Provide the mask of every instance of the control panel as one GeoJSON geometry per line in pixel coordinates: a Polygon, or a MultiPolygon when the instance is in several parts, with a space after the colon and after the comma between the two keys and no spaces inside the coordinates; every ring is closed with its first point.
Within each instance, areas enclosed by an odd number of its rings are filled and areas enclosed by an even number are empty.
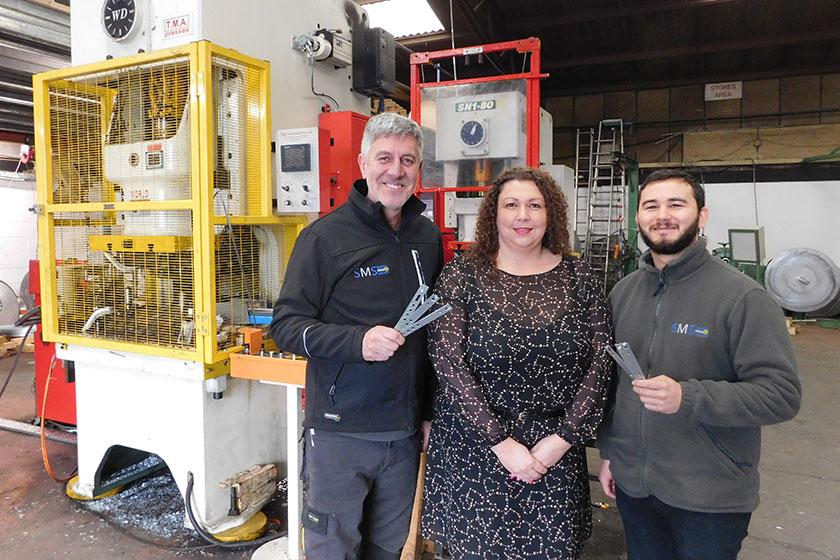
{"type": "Polygon", "coordinates": [[[320,211],[319,135],[319,130],[316,126],[306,128],[282,129],[276,132],[275,138],[276,160],[276,187],[277,213],[304,213],[320,211]]]}

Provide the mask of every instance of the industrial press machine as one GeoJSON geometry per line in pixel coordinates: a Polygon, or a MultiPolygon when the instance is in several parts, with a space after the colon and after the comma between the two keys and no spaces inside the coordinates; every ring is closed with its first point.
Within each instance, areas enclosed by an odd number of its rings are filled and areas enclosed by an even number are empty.
{"type": "MultiPolygon", "coordinates": [[[[168,467],[183,495],[192,479],[191,505],[199,525],[216,535],[247,525],[270,496],[238,502],[223,483],[257,465],[274,465],[296,483],[300,390],[295,384],[276,385],[233,375],[232,361],[244,355],[258,360],[271,307],[280,290],[288,256],[298,233],[310,220],[342,203],[359,172],[355,164],[371,92],[352,68],[360,56],[352,51],[351,36],[368,37],[363,13],[355,4],[334,0],[315,0],[303,11],[291,0],[268,3],[246,0],[232,10],[222,0],[105,0],[72,6],[73,66],[34,77],[40,275],[44,341],[56,344],[58,363],[73,367],[78,431],[78,477],[67,486],[72,496],[89,500],[157,468],[168,467]]],[[[290,519],[297,517],[297,489],[289,488],[290,519]]],[[[297,531],[290,531],[288,557],[298,557],[297,531]]],[[[51,362],[47,379],[59,369],[51,362]]]]}
{"type": "Polygon", "coordinates": [[[540,80],[548,76],[540,71],[540,39],[528,38],[514,41],[411,54],[411,114],[424,130],[424,161],[420,194],[430,209],[430,214],[443,232],[447,250],[457,252],[472,243],[483,193],[504,169],[516,166],[541,167],[552,175],[570,200],[574,192],[574,179],[572,169],[553,164],[553,127],[551,114],[540,106],[540,80]],[[503,55],[519,70],[504,74],[495,61],[503,55]],[[458,78],[457,68],[472,70],[470,76],[458,78]]]}
{"type": "Polygon", "coordinates": [[[163,458],[177,480],[193,472],[198,516],[215,531],[239,524],[262,504],[230,517],[228,499],[215,483],[256,463],[279,462],[285,443],[280,437],[285,420],[273,391],[229,381],[228,355],[241,349],[238,328],[253,322],[258,309],[268,307],[279,290],[284,256],[303,222],[272,214],[268,110],[268,64],[202,41],[178,48],[74,68],[35,78],[39,153],[52,155],[38,171],[43,326],[45,338],[61,343],[57,357],[75,364],[79,438],[79,478],[73,491],[87,498],[108,490],[110,476],[133,463],[140,452],[163,458]]]}

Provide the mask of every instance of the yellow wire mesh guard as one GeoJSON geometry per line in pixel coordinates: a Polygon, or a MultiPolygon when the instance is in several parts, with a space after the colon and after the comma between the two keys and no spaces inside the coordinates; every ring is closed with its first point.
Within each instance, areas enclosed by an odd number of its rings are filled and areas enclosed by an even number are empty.
{"type": "Polygon", "coordinates": [[[38,160],[38,200],[44,211],[40,217],[42,277],[50,279],[43,288],[46,339],[218,362],[234,344],[237,327],[264,319],[279,291],[289,246],[304,220],[275,217],[271,211],[267,64],[200,41],[187,47],[38,75],[35,80],[38,154],[50,154],[38,160]]]}

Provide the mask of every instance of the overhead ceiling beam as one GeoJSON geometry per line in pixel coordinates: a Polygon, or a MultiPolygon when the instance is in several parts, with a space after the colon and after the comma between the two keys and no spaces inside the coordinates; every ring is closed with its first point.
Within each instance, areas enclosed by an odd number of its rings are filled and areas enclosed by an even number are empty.
{"type": "Polygon", "coordinates": [[[708,6],[729,3],[736,0],[672,0],[666,1],[654,0],[642,3],[636,2],[621,6],[614,6],[594,8],[554,15],[535,16],[516,20],[511,25],[513,31],[518,33],[531,31],[564,24],[581,23],[626,17],[636,16],[708,6]]]}
{"type": "MultiPolygon", "coordinates": [[[[761,80],[800,76],[840,73],[840,64],[836,63],[817,66],[788,68],[743,72],[728,72],[704,75],[701,82],[696,75],[686,76],[676,76],[671,78],[659,80],[640,80],[580,85],[576,83],[574,87],[564,87],[561,77],[554,77],[544,80],[542,84],[542,93],[544,98],[579,95],[597,94],[700,85],[717,82],[761,80]]],[[[746,115],[742,118],[751,118],[746,115]]]]}
{"type": "Polygon", "coordinates": [[[729,51],[740,51],[763,48],[769,48],[795,44],[803,44],[840,39],[840,28],[771,37],[753,38],[735,41],[712,43],[703,45],[668,48],[633,52],[629,51],[573,58],[554,57],[543,61],[543,70],[554,70],[610,64],[693,56],[729,51]]]}
{"type": "MultiPolygon", "coordinates": [[[[478,37],[481,43],[489,43],[496,42],[494,31],[486,22],[482,22],[478,17],[476,13],[469,4],[468,0],[454,0],[454,5],[458,7],[464,19],[468,21],[470,31],[478,37]]],[[[460,46],[469,46],[467,45],[457,45],[460,46]]]]}
{"type": "Polygon", "coordinates": [[[513,39],[508,23],[508,18],[495,0],[461,0],[465,9],[475,14],[478,19],[478,14],[483,14],[485,22],[484,26],[489,28],[491,42],[498,42],[513,39]]]}
{"type": "MultiPolygon", "coordinates": [[[[492,43],[510,38],[506,19],[494,1],[489,0],[429,0],[429,5],[447,30],[446,35],[450,39],[450,1],[452,2],[454,25],[456,38],[460,35],[468,35],[476,39],[476,43],[492,43]]],[[[472,46],[460,44],[455,46],[472,46]]]]}
{"type": "MultiPolygon", "coordinates": [[[[409,47],[416,45],[428,43],[441,43],[445,41],[450,41],[450,33],[446,30],[441,32],[431,33],[427,34],[407,37],[398,39],[398,42],[403,45],[409,47]]],[[[456,39],[463,36],[461,33],[456,33],[456,39]]]]}
{"type": "MultiPolygon", "coordinates": [[[[454,26],[457,48],[499,42],[510,38],[510,31],[505,23],[507,19],[493,0],[429,0],[430,6],[440,20],[449,31],[435,36],[428,36],[399,40],[402,44],[408,47],[425,43],[439,42],[438,46],[426,45],[427,50],[440,50],[452,46],[451,28],[454,26]],[[453,12],[450,19],[450,1],[453,12]],[[449,23],[454,19],[454,25],[449,23]]],[[[500,58],[496,55],[485,55],[501,73],[497,61],[501,62],[500,58]]]]}

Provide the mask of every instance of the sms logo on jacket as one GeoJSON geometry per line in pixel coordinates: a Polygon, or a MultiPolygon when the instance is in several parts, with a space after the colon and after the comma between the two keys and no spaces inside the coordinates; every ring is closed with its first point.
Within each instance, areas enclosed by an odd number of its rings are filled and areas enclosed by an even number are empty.
{"type": "Polygon", "coordinates": [[[353,274],[356,279],[381,276],[386,276],[390,274],[390,268],[386,265],[373,265],[365,267],[360,267],[354,270],[353,274]]]}
{"type": "Polygon", "coordinates": [[[671,332],[674,334],[679,334],[704,338],[708,338],[710,331],[708,327],[690,324],[674,322],[671,327],[671,332]]]}

